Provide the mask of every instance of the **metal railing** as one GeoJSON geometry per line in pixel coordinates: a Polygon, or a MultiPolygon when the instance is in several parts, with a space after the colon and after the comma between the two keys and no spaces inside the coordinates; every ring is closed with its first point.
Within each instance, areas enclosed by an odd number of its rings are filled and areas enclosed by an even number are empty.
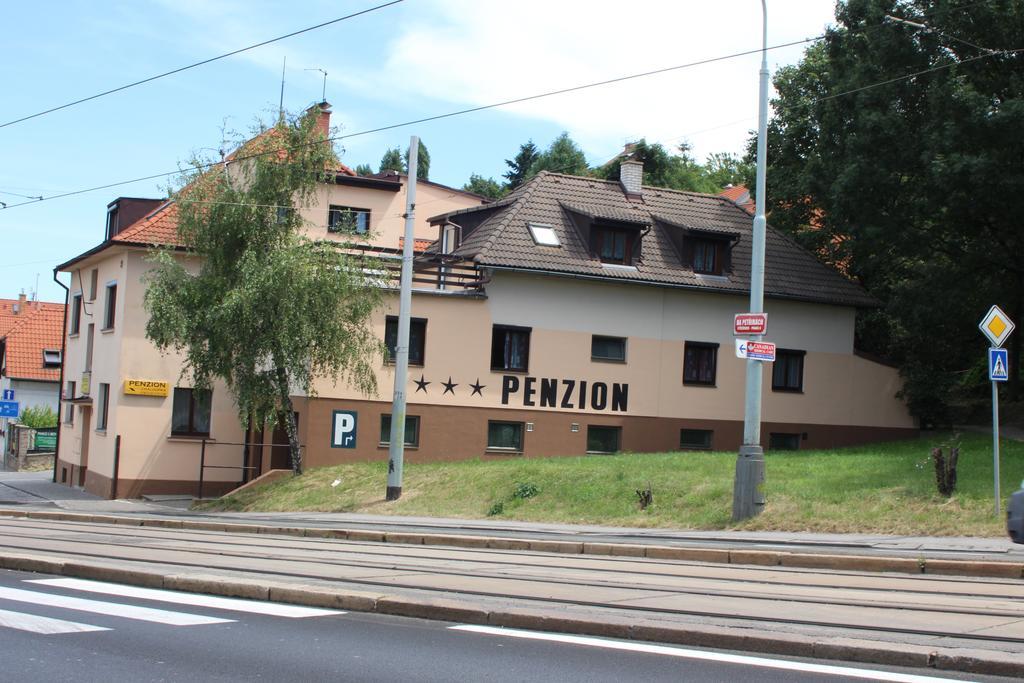
{"type": "MultiPolygon", "coordinates": [[[[271,448],[278,447],[290,448],[290,444],[266,444],[258,442],[232,442],[210,441],[211,445],[220,446],[243,446],[243,465],[207,465],[205,461],[208,439],[201,439],[199,472],[197,492],[197,499],[203,499],[204,482],[206,469],[226,469],[239,470],[243,471],[243,477],[237,485],[241,486],[249,481],[244,474],[253,471],[260,471],[260,466],[246,464],[249,458],[249,447],[271,448]]],[[[305,446],[300,444],[299,448],[304,450],[305,446]]]]}

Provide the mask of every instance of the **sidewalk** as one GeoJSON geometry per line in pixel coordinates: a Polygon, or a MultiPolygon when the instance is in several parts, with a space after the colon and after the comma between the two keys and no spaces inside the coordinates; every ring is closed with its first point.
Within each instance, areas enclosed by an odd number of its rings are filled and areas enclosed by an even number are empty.
{"type": "Polygon", "coordinates": [[[328,532],[373,532],[388,542],[403,542],[460,545],[468,543],[479,544],[481,540],[551,542],[579,548],[601,549],[604,554],[613,554],[607,546],[617,546],[623,554],[644,555],[638,548],[689,548],[713,551],[750,551],[761,554],[748,556],[765,564],[781,564],[783,554],[792,562],[800,556],[848,557],[852,569],[855,557],[969,562],[1008,563],[1024,566],[1024,545],[1014,544],[1007,538],[889,536],[877,534],[828,534],[795,532],[709,531],[608,527],[495,520],[479,520],[334,513],[210,513],[189,511],[187,497],[157,497],[153,500],[106,500],[68,486],[51,482],[49,473],[0,473],[0,507],[13,511],[60,511],[95,516],[115,516],[145,523],[208,527],[216,525],[259,527],[259,532],[293,535],[324,535],[328,532]]]}

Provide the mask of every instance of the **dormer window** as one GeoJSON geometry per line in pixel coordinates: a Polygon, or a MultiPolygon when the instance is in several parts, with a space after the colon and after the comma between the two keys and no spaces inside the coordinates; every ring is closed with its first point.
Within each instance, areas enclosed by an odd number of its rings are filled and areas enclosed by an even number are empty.
{"type": "Polygon", "coordinates": [[[695,273],[714,275],[723,275],[723,256],[722,252],[726,245],[724,241],[707,239],[694,239],[693,244],[693,269],[695,273]]]}
{"type": "Polygon", "coordinates": [[[661,215],[654,216],[667,236],[678,250],[682,267],[691,269],[697,275],[728,277],[732,270],[732,249],[739,241],[740,237],[739,233],[717,229],[697,228],[674,217],[661,215]]]}
{"type": "Polygon", "coordinates": [[[633,265],[633,243],[636,235],[635,231],[598,225],[592,228],[592,241],[594,253],[604,263],[624,265],[633,265]]]}
{"type": "Polygon", "coordinates": [[[731,248],[733,241],[725,237],[712,236],[705,233],[691,232],[682,236],[681,250],[682,254],[682,264],[691,268],[695,274],[711,276],[727,276],[731,271],[731,248]]]}

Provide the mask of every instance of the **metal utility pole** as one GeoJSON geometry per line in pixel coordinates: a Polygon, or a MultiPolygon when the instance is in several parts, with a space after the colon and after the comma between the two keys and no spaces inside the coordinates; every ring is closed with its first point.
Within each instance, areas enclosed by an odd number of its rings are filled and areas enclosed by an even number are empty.
{"type": "MultiPolygon", "coordinates": [[[[762,378],[762,361],[747,358],[743,445],[739,450],[734,483],[733,520],[738,521],[754,516],[763,511],[765,502],[763,488],[765,476],[764,454],[760,442],[762,378]]],[[[763,41],[759,93],[759,117],[756,166],[755,209],[752,231],[751,287],[749,312],[763,313],[764,271],[766,223],[765,212],[767,108],[768,104],[767,27],[766,0],[762,0],[763,20],[763,41]]],[[[763,337],[759,335],[754,338],[759,342],[763,337]]]]}
{"type": "Polygon", "coordinates": [[[392,501],[401,498],[404,453],[406,405],[406,387],[407,383],[412,279],[414,252],[414,219],[419,140],[417,136],[411,136],[408,156],[407,199],[402,266],[400,280],[399,314],[395,355],[395,375],[391,422],[386,500],[392,501]]]}

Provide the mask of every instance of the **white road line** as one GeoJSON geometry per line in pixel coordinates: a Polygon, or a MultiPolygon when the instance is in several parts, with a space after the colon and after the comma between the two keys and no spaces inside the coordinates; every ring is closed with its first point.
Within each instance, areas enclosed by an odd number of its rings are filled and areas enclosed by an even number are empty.
{"type": "Polygon", "coordinates": [[[882,671],[788,661],[687,649],[636,642],[616,641],[597,638],[472,625],[456,625],[448,628],[454,630],[516,638],[540,640],[625,651],[654,654],[759,667],[851,677],[900,683],[951,683],[953,679],[914,675],[882,671]]]}
{"type": "Polygon", "coordinates": [[[23,590],[11,588],[0,587],[0,598],[14,601],[46,606],[50,606],[105,615],[177,626],[227,623],[234,620],[209,617],[200,615],[119,604],[23,590]]]}
{"type": "Polygon", "coordinates": [[[117,596],[168,602],[184,605],[199,606],[234,611],[291,618],[302,618],[346,614],[342,611],[313,608],[277,603],[219,597],[200,594],[163,590],[69,578],[26,580],[29,583],[117,596]]]}
{"type": "Polygon", "coordinates": [[[104,631],[111,629],[102,627],[40,616],[15,612],[0,609],[0,627],[10,628],[42,634],[59,634],[79,632],[104,631]]]}

